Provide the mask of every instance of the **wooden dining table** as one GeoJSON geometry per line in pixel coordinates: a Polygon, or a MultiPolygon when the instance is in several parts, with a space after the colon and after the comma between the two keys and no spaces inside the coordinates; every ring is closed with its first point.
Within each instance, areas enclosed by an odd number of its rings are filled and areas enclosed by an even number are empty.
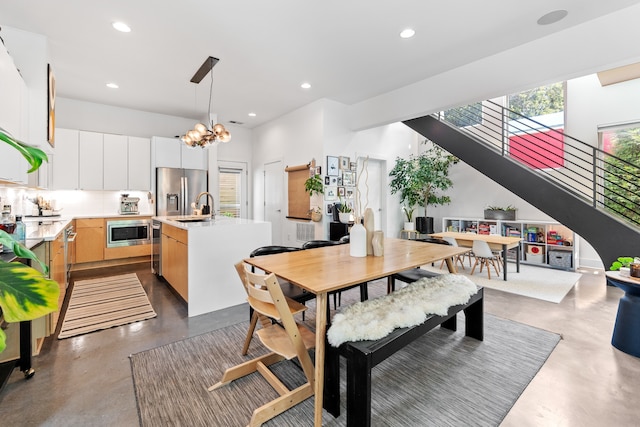
{"type": "Polygon", "coordinates": [[[507,250],[514,248],[516,249],[516,271],[520,272],[520,243],[522,239],[518,237],[495,235],[488,235],[472,233],[456,232],[442,232],[430,234],[431,237],[439,238],[448,237],[454,238],[459,246],[468,248],[472,248],[474,240],[479,240],[487,242],[492,250],[503,252],[503,279],[507,281],[507,250]]]}
{"type": "MultiPolygon", "coordinates": [[[[340,245],[248,258],[243,261],[266,272],[273,273],[277,276],[294,283],[316,295],[316,337],[315,360],[315,378],[314,385],[315,393],[314,426],[322,426],[325,350],[327,323],[327,316],[321,314],[327,311],[327,296],[329,292],[342,290],[355,285],[389,276],[404,270],[445,259],[450,272],[456,272],[452,257],[468,252],[468,248],[443,245],[403,239],[385,238],[384,243],[384,256],[351,257],[349,244],[340,245]]],[[[333,406],[328,411],[335,415],[340,411],[333,406]]]]}

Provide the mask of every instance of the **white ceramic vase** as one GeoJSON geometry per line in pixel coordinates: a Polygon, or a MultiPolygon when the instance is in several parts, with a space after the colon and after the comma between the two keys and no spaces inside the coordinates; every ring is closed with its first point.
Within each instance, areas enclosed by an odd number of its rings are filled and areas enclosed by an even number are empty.
{"type": "Polygon", "coordinates": [[[351,228],[350,233],[350,256],[355,257],[367,257],[366,236],[366,230],[360,222],[358,217],[355,223],[351,228]]]}
{"type": "Polygon", "coordinates": [[[415,223],[413,222],[405,222],[404,225],[404,230],[407,231],[414,231],[415,229],[415,223]]]}

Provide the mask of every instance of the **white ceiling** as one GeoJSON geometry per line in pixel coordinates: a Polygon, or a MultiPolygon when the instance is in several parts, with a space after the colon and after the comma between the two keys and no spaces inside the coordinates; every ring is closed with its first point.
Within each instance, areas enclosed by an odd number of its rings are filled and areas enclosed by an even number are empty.
{"type": "Polygon", "coordinates": [[[189,81],[208,55],[221,59],[214,69],[212,110],[221,122],[238,121],[251,128],[321,98],[327,98],[349,105],[362,101],[635,4],[637,0],[586,1],[582,0],[492,1],[463,0],[455,1],[395,0],[328,0],[315,2],[296,0],[181,0],[120,0],[98,1],[76,0],[1,0],[0,5],[0,24],[44,35],[49,39],[50,61],[56,75],[57,96],[200,120],[207,115],[210,74],[198,85],[189,81]],[[569,10],[568,16],[556,24],[541,26],[536,24],[538,17],[557,9],[569,10]],[[133,28],[131,34],[120,33],[112,29],[111,23],[119,19],[133,28]],[[399,37],[400,31],[407,27],[415,28],[416,37],[406,40],[399,37]],[[106,88],[106,82],[115,82],[121,87],[116,90],[106,88]],[[301,82],[311,82],[312,89],[300,89],[301,82]]]}

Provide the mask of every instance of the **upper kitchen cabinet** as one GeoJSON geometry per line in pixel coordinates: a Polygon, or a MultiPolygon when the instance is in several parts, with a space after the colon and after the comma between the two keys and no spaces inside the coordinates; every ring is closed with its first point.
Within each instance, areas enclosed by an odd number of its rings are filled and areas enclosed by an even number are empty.
{"type": "Polygon", "coordinates": [[[79,188],[83,190],[103,190],[104,180],[103,149],[104,151],[104,134],[94,132],[80,131],[79,134],[78,154],[79,188]]]}
{"type": "Polygon", "coordinates": [[[208,170],[207,151],[197,147],[193,148],[187,146],[178,138],[152,137],[152,162],[154,170],[158,167],[165,167],[208,170]]]}
{"type": "Polygon", "coordinates": [[[104,167],[103,190],[124,190],[128,189],[128,137],[123,135],[104,134],[104,145],[103,149],[104,155],[103,161],[104,167]]]}
{"type": "Polygon", "coordinates": [[[132,137],[128,137],[128,189],[140,191],[151,191],[151,142],[149,138],[132,137]]]}
{"type": "MultiPolygon", "coordinates": [[[[0,127],[17,139],[28,143],[28,91],[26,85],[4,45],[0,42],[0,94],[2,100],[0,104],[0,127]]],[[[4,142],[0,142],[0,181],[27,184],[27,171],[29,167],[28,162],[13,148],[4,142]]]]}
{"type": "Polygon", "coordinates": [[[51,179],[50,188],[57,190],[79,189],[79,130],[56,128],[56,139],[54,157],[51,163],[51,179]]]}

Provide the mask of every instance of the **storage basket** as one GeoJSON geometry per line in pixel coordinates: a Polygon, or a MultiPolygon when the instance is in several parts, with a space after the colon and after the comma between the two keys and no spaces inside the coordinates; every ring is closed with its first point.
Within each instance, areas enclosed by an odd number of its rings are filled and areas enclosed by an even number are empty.
{"type": "Polygon", "coordinates": [[[572,269],[572,252],[568,251],[563,251],[549,250],[548,255],[549,253],[549,265],[551,266],[563,268],[568,269],[572,269]]]}

